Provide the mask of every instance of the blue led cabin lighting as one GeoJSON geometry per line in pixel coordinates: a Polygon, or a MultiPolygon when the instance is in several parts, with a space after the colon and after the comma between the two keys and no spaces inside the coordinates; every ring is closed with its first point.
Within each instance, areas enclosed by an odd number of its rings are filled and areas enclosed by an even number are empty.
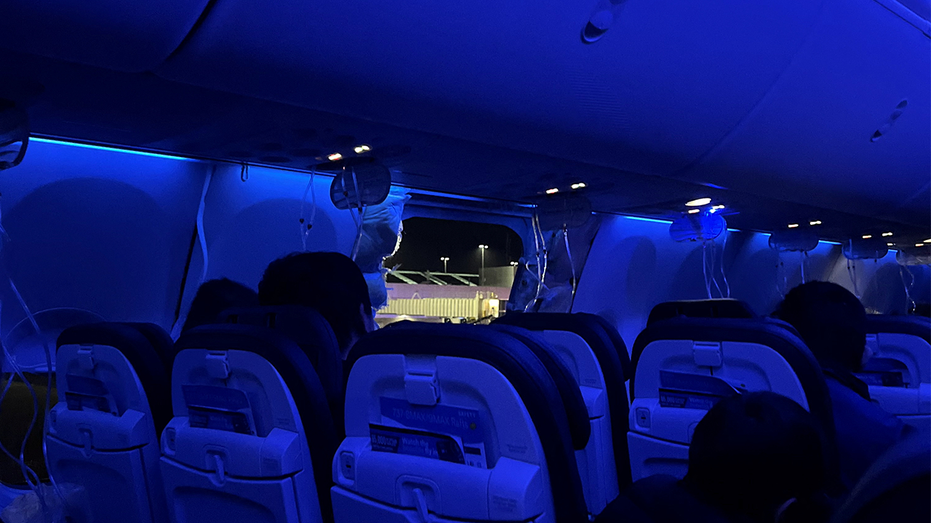
{"type": "Polygon", "coordinates": [[[90,144],[53,139],[34,137],[30,137],[30,142],[44,143],[90,149],[123,153],[150,157],[183,161],[197,161],[189,158],[171,155],[128,149],[118,147],[90,144]]]}
{"type": "Polygon", "coordinates": [[[669,224],[674,223],[670,220],[667,220],[651,218],[640,217],[634,216],[626,216],[626,215],[622,217],[630,220],[657,223],[669,224]]]}

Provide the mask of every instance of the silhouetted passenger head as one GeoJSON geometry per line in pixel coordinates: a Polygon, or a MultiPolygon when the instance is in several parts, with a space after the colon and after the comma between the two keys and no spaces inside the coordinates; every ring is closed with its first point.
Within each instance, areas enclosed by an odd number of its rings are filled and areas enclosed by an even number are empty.
{"type": "Polygon", "coordinates": [[[866,314],[865,309],[857,297],[839,285],[828,282],[813,281],[797,286],[789,292],[775,314],[779,318],[789,323],[795,327],[810,350],[824,368],[851,371],[858,371],[869,354],[864,354],[866,347],[866,314]]]}
{"type": "Polygon", "coordinates": [[[186,319],[182,328],[182,332],[201,325],[215,323],[219,315],[225,310],[235,307],[253,307],[258,306],[259,300],[256,292],[242,284],[223,278],[204,282],[199,288],[192,302],[186,319]]]}
{"type": "Polygon", "coordinates": [[[775,522],[779,514],[807,512],[806,518],[820,519],[821,506],[812,500],[818,499],[826,481],[823,435],[815,417],[791,399],[771,392],[754,392],[721,399],[704,417],[695,428],[689,451],[689,464],[685,484],[696,496],[729,515],[761,522],[775,522]]]}
{"type": "Polygon", "coordinates": [[[334,252],[291,253],[270,263],[259,285],[259,300],[262,306],[279,305],[302,305],[316,309],[328,322],[333,329],[344,358],[353,344],[364,334],[374,329],[371,304],[367,285],[360,269],[348,256],[334,252]]]}

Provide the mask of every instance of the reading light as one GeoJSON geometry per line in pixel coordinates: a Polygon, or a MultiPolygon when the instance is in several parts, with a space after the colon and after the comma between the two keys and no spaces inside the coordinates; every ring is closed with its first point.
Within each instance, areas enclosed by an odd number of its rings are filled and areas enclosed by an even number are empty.
{"type": "Polygon", "coordinates": [[[862,239],[871,239],[872,237],[872,235],[864,235],[863,234],[862,239]]]}
{"type": "Polygon", "coordinates": [[[926,239],[922,241],[924,242],[922,243],[931,243],[931,239],[926,239]]]}
{"type": "Polygon", "coordinates": [[[799,224],[795,223],[788,225],[788,228],[795,228],[799,227],[799,224]]]}
{"type": "Polygon", "coordinates": [[[893,233],[891,232],[886,232],[882,233],[883,238],[884,237],[888,237],[893,236],[893,233]]]}
{"type": "Polygon", "coordinates": [[[586,184],[581,182],[579,182],[571,185],[571,189],[575,190],[586,187],[586,184]]]}
{"type": "Polygon", "coordinates": [[[810,226],[813,226],[820,225],[823,223],[819,220],[809,221],[810,226]]]}
{"type": "Polygon", "coordinates": [[[918,243],[914,245],[917,247],[923,247],[924,245],[924,243],[918,243]]]}
{"type": "Polygon", "coordinates": [[[361,154],[365,152],[367,152],[371,150],[370,146],[363,144],[358,146],[357,145],[354,149],[354,150],[357,154],[361,154]]]}
{"type": "Polygon", "coordinates": [[[716,210],[724,209],[725,207],[725,205],[716,205],[712,207],[712,208],[716,210]]]}
{"type": "Polygon", "coordinates": [[[698,209],[690,209],[688,212],[688,214],[695,214],[700,212],[700,210],[698,209]]]}
{"type": "Polygon", "coordinates": [[[337,161],[342,159],[344,157],[339,153],[334,153],[327,156],[328,160],[333,161],[337,161]]]}
{"type": "Polygon", "coordinates": [[[690,201],[685,204],[688,207],[698,207],[706,205],[711,203],[711,198],[704,197],[706,198],[700,198],[690,201]]]}
{"type": "Polygon", "coordinates": [[[885,244],[890,247],[894,246],[896,244],[890,242],[890,243],[885,244]]]}
{"type": "Polygon", "coordinates": [[[557,188],[552,188],[545,191],[545,193],[549,195],[555,194],[559,192],[559,189],[557,188]]]}

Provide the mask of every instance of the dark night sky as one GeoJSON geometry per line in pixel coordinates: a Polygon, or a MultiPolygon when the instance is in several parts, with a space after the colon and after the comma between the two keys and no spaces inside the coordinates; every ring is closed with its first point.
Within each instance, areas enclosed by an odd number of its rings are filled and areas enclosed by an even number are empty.
{"type": "Polygon", "coordinates": [[[512,261],[518,261],[522,252],[522,243],[520,237],[508,227],[500,225],[465,222],[427,218],[411,218],[403,221],[403,235],[401,245],[397,253],[385,261],[385,267],[391,267],[400,264],[402,270],[428,270],[438,272],[443,270],[443,263],[439,258],[445,256],[449,257],[448,268],[449,272],[478,274],[481,262],[480,244],[488,245],[485,256],[485,267],[506,266],[512,261]]]}

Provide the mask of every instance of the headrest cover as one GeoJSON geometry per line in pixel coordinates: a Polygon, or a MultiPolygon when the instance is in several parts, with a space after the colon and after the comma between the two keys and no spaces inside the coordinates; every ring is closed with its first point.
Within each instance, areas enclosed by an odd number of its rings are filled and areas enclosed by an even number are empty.
{"type": "Polygon", "coordinates": [[[532,332],[522,328],[509,325],[498,324],[490,327],[508,334],[520,341],[532,351],[538,357],[552,377],[558,389],[564,404],[573,442],[573,447],[577,450],[583,450],[587,445],[591,435],[591,425],[589,420],[586,406],[580,390],[574,379],[570,370],[559,358],[545,340],[532,332]]]}
{"type": "Polygon", "coordinates": [[[752,310],[749,305],[742,301],[733,299],[711,299],[709,300],[689,300],[665,302],[655,306],[648,317],[648,326],[658,321],[679,317],[702,318],[755,318],[756,314],[752,310]]]}
{"type": "Polygon", "coordinates": [[[866,315],[866,329],[867,333],[888,333],[907,334],[919,337],[931,343],[931,319],[919,316],[874,315],[866,315]]]}
{"type": "Polygon", "coordinates": [[[332,399],[340,398],[343,394],[342,371],[342,360],[336,338],[329,324],[320,313],[309,307],[287,305],[228,309],[219,315],[219,321],[223,322],[272,328],[297,344],[309,359],[317,373],[328,397],[332,399]]]}

